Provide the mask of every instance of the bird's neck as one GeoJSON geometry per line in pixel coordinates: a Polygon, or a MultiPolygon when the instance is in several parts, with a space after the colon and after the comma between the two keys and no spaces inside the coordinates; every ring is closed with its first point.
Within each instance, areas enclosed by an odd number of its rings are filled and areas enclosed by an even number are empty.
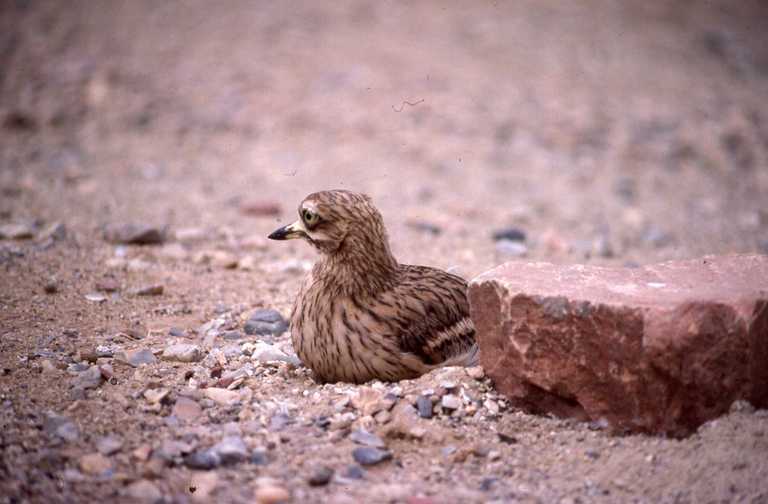
{"type": "Polygon", "coordinates": [[[324,254],[316,266],[315,275],[323,279],[333,290],[337,290],[340,294],[354,296],[372,295],[389,289],[396,280],[398,264],[391,252],[386,236],[376,238],[352,233],[346,237],[341,246],[331,254],[324,254]]]}

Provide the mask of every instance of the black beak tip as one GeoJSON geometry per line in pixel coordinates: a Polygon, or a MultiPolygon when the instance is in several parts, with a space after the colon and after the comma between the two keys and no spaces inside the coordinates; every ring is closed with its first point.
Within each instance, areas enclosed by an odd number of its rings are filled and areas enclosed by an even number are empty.
{"type": "Polygon", "coordinates": [[[278,229],[274,231],[270,234],[268,235],[268,239],[277,240],[285,240],[286,238],[286,232],[284,227],[278,229]]]}

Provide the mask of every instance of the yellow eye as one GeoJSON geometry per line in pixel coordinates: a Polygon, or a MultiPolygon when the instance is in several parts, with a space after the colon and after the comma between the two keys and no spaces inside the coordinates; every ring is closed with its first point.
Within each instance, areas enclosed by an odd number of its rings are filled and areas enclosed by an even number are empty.
{"type": "Polygon", "coordinates": [[[317,214],[313,213],[309,210],[305,210],[302,212],[302,216],[306,224],[311,225],[317,222],[318,218],[317,214]]]}

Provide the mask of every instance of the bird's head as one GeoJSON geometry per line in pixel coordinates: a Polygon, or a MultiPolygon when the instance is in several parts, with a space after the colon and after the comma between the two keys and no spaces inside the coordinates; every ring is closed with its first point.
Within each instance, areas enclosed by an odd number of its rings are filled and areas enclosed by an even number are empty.
{"type": "Polygon", "coordinates": [[[300,204],[298,210],[299,220],[273,231],[267,238],[277,240],[303,238],[323,253],[332,254],[346,248],[359,248],[384,246],[388,253],[388,243],[381,215],[367,195],[344,190],[330,190],[310,194],[300,204]]]}

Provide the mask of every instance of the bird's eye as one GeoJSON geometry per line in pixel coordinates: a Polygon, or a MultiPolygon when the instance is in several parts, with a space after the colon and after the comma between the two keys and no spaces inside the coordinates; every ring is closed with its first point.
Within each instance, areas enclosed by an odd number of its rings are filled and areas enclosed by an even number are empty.
{"type": "Polygon", "coordinates": [[[311,225],[317,222],[318,218],[318,215],[314,213],[309,210],[305,210],[302,212],[302,216],[304,220],[307,224],[311,225]]]}

